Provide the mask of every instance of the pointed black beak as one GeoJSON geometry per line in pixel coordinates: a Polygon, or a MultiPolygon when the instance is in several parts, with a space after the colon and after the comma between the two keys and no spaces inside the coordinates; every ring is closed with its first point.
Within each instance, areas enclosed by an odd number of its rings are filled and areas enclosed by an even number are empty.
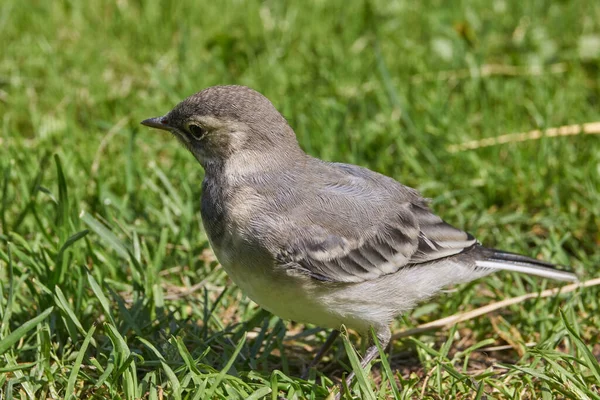
{"type": "Polygon", "coordinates": [[[164,117],[156,117],[154,118],[150,118],[142,121],[141,124],[150,127],[168,131],[172,129],[172,128],[168,123],[167,119],[164,117]]]}

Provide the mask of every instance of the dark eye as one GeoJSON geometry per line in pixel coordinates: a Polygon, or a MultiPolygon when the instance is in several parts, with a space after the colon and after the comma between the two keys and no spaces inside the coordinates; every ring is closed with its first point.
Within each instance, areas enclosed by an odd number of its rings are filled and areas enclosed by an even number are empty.
{"type": "Polygon", "coordinates": [[[194,124],[190,124],[188,127],[190,134],[197,140],[199,140],[205,135],[206,131],[205,129],[199,126],[194,124]]]}

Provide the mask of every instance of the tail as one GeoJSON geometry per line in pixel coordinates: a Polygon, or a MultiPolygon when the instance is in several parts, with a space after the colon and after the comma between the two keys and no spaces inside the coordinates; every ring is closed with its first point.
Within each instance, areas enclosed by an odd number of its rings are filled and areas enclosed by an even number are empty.
{"type": "Polygon", "coordinates": [[[556,265],[524,256],[499,250],[481,247],[479,248],[481,256],[476,262],[477,267],[494,269],[498,269],[528,274],[561,281],[578,282],[578,278],[575,274],[557,269],[556,265]]]}

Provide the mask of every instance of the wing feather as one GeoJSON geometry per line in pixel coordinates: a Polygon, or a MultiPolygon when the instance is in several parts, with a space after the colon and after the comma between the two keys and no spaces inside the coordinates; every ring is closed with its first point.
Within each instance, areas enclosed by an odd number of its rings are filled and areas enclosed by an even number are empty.
{"type": "Polygon", "coordinates": [[[310,176],[302,169],[293,177],[305,177],[298,184],[303,190],[294,192],[286,200],[277,202],[278,207],[284,204],[290,209],[277,215],[294,216],[286,220],[280,220],[264,225],[281,227],[270,250],[280,265],[291,271],[298,271],[320,280],[339,282],[359,282],[375,279],[409,266],[413,267],[460,253],[477,243],[471,235],[448,224],[430,210],[425,199],[416,191],[388,177],[358,166],[318,161],[312,167],[310,176]]]}
{"type": "Polygon", "coordinates": [[[369,232],[361,232],[363,236],[347,237],[330,234],[324,226],[310,227],[311,235],[298,234],[305,239],[276,256],[279,262],[321,280],[340,282],[360,282],[379,278],[384,275],[391,274],[405,267],[438,260],[464,251],[477,243],[473,236],[446,223],[422,204],[409,204],[396,213],[394,218],[369,232]]]}

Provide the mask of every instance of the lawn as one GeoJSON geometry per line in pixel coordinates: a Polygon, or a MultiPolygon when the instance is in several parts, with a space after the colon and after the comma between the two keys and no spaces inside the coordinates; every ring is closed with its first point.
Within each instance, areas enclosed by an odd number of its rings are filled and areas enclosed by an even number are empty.
{"type": "Polygon", "coordinates": [[[444,220],[469,231],[488,245],[570,266],[589,286],[557,291],[564,284],[502,272],[447,292],[398,319],[392,329],[398,337],[377,363],[346,389],[345,398],[600,399],[600,287],[593,284],[600,274],[600,136],[600,120],[600,2],[594,1],[344,1],[137,1],[95,2],[2,0],[0,12],[0,398],[325,399],[361,354],[361,339],[349,331],[306,381],[298,378],[328,334],[317,327],[283,321],[261,310],[233,285],[210,251],[198,211],[203,170],[170,135],[140,126],[140,120],[164,114],[186,96],[215,84],[244,84],[261,91],[286,116],[307,153],[328,160],[360,164],[421,190],[444,220]],[[496,310],[439,328],[403,335],[403,331],[495,303],[496,310]],[[550,135],[502,136],[574,125],[571,130],[549,130],[550,135]],[[502,302],[529,293],[535,295],[507,304],[502,302]]]}

